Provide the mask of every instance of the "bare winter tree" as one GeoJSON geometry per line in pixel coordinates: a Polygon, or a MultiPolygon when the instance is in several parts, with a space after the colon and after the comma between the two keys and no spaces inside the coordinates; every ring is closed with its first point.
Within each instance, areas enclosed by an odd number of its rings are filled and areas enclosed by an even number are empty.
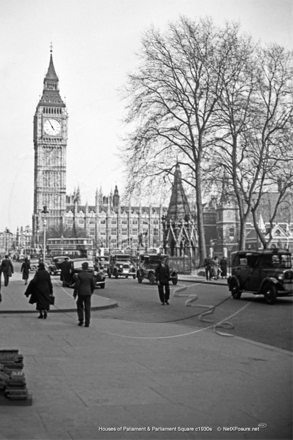
{"type": "Polygon", "coordinates": [[[197,220],[200,258],[202,262],[206,254],[203,219],[202,193],[205,174],[203,174],[203,163],[209,156],[211,148],[214,142],[213,135],[218,123],[214,115],[218,110],[217,105],[222,93],[224,72],[228,67],[227,62],[230,58],[238,28],[236,25],[227,24],[223,29],[217,29],[209,19],[202,19],[197,23],[182,17],[177,23],[170,24],[165,34],[151,28],[143,38],[140,56],[141,61],[136,73],[129,75],[128,85],[126,89],[129,100],[127,122],[131,128],[123,153],[128,175],[128,193],[146,186],[150,188],[161,179],[173,174],[177,163],[182,166],[182,173],[186,182],[194,188],[196,196],[197,220]]]}
{"type": "Polygon", "coordinates": [[[265,49],[261,49],[258,54],[259,66],[257,78],[259,91],[257,104],[259,111],[258,116],[255,121],[255,130],[258,130],[258,137],[261,150],[265,151],[265,156],[264,165],[257,190],[254,195],[251,209],[255,228],[265,249],[268,244],[265,239],[258,226],[256,215],[257,209],[263,196],[271,189],[273,184],[279,190],[277,199],[269,221],[272,225],[279,209],[282,205],[293,185],[293,78],[293,56],[292,52],[288,52],[278,45],[273,45],[265,49]]]}
{"type": "Polygon", "coordinates": [[[248,216],[252,213],[255,228],[265,248],[265,239],[258,226],[256,215],[257,210],[265,194],[273,188],[282,177],[283,185],[273,212],[271,222],[275,217],[279,206],[293,184],[292,179],[292,117],[293,113],[292,64],[292,55],[279,46],[272,46],[266,49],[254,48],[246,41],[242,40],[241,44],[235,45],[237,52],[231,66],[231,74],[225,82],[225,90],[221,97],[219,112],[219,119],[222,123],[222,127],[217,136],[217,146],[213,160],[214,166],[209,169],[219,178],[224,174],[230,177],[232,192],[235,196],[238,204],[241,225],[239,249],[245,248],[246,224],[248,216]]]}

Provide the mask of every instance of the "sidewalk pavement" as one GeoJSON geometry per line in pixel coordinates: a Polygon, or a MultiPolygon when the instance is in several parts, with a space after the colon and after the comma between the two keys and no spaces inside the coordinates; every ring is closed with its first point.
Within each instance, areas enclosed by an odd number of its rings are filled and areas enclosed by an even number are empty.
{"type": "MultiPolygon", "coordinates": [[[[29,304],[28,299],[25,295],[13,295],[9,286],[8,288],[3,286],[3,279],[1,288],[2,298],[2,303],[0,303],[0,313],[35,313],[35,305],[29,304]]],[[[55,305],[50,307],[50,313],[61,312],[76,311],[76,301],[73,297],[73,289],[63,288],[58,289],[54,289],[55,305]]],[[[92,295],[92,305],[91,310],[105,309],[117,306],[117,302],[97,295],[92,295]]],[[[15,272],[13,275],[11,283],[15,283],[15,282],[23,284],[23,292],[25,292],[27,286],[24,285],[24,282],[21,277],[21,273],[15,272]]],[[[53,289],[54,287],[54,277],[52,277],[53,283],[53,289]]],[[[97,294],[98,289],[94,290],[97,294]]]]}
{"type": "MultiPolygon", "coordinates": [[[[10,289],[3,287],[3,279],[1,288],[2,298],[2,303],[0,303],[0,313],[32,313],[36,311],[34,305],[29,304],[28,299],[25,295],[20,295],[16,296],[11,294],[10,289]]],[[[54,289],[55,302],[55,306],[51,306],[50,313],[76,311],[76,305],[73,296],[73,289],[54,289]]],[[[92,305],[91,310],[95,311],[96,310],[105,309],[115,307],[118,305],[116,301],[102,297],[98,295],[99,289],[95,289],[95,295],[92,295],[92,305]]],[[[179,275],[179,282],[196,282],[203,283],[227,285],[227,279],[221,279],[208,281],[195,273],[191,275],[179,275]]],[[[15,272],[12,278],[13,282],[23,283],[23,292],[25,292],[26,287],[21,277],[21,273],[15,272]]],[[[53,281],[54,277],[52,277],[53,281]]]]}
{"type": "MultiPolygon", "coordinates": [[[[246,439],[292,439],[292,353],[237,337],[224,337],[212,332],[213,324],[204,329],[188,325],[188,321],[161,323],[132,322],[115,319],[115,313],[110,319],[100,310],[93,311],[90,328],[77,327],[76,312],[67,311],[74,299],[64,296],[64,309],[59,308],[59,313],[50,313],[47,320],[40,320],[28,313],[22,299],[17,294],[13,301],[13,288],[19,281],[15,273],[0,308],[0,349],[17,349],[24,357],[24,371],[28,388],[33,400],[32,406],[0,406],[0,439],[40,440],[149,439],[201,439],[229,440],[246,439]],[[20,313],[5,313],[5,301],[10,301],[10,308],[20,313]]],[[[101,297],[94,295],[95,306],[113,306],[112,302],[100,303],[101,297]]],[[[168,313],[168,307],[163,311],[168,313]]]]}

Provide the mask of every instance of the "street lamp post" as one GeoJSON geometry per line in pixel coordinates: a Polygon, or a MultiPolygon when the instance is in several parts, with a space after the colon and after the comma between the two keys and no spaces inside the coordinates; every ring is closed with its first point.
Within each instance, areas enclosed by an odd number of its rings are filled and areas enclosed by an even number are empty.
{"type": "Polygon", "coordinates": [[[43,236],[44,240],[43,245],[43,263],[45,264],[46,248],[46,225],[47,223],[45,218],[43,221],[43,236]]]}
{"type": "Polygon", "coordinates": [[[46,249],[46,227],[47,225],[46,216],[48,213],[47,207],[46,204],[43,208],[43,211],[41,212],[43,215],[43,262],[45,265],[46,249]]]}

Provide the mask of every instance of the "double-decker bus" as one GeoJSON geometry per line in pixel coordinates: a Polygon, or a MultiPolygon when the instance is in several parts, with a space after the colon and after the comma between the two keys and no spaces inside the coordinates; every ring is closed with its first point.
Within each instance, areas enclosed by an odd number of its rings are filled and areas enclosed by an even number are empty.
{"type": "Polygon", "coordinates": [[[93,258],[93,239],[89,238],[77,237],[79,238],[47,238],[47,253],[53,257],[56,256],[67,256],[72,259],[75,258],[93,258]]]}

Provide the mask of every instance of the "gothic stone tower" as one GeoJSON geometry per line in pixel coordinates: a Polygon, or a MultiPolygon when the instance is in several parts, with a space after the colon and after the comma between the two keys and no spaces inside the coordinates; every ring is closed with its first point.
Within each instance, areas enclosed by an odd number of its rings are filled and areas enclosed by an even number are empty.
{"type": "Polygon", "coordinates": [[[43,82],[44,84],[42,96],[37,106],[34,118],[34,148],[35,152],[34,165],[34,202],[33,225],[34,237],[38,236],[38,229],[42,229],[41,213],[45,205],[48,211],[46,218],[47,224],[47,228],[53,227],[60,228],[63,216],[66,210],[66,160],[67,130],[68,116],[65,103],[62,100],[59,93],[59,80],[54,67],[51,47],[49,67],[43,82]]]}
{"type": "Polygon", "coordinates": [[[172,192],[168,210],[166,217],[163,219],[164,237],[164,248],[166,252],[170,253],[171,256],[181,256],[185,255],[193,257],[196,257],[197,251],[197,234],[195,222],[182,183],[182,177],[179,165],[177,163],[174,175],[174,181],[172,187],[172,192]]]}
{"type": "Polygon", "coordinates": [[[215,249],[215,254],[222,255],[227,252],[228,253],[234,250],[236,250],[239,233],[240,226],[239,213],[235,200],[231,196],[227,190],[228,186],[228,181],[225,177],[223,181],[222,192],[220,202],[216,210],[217,214],[217,219],[216,223],[217,231],[217,239],[215,249]]]}

